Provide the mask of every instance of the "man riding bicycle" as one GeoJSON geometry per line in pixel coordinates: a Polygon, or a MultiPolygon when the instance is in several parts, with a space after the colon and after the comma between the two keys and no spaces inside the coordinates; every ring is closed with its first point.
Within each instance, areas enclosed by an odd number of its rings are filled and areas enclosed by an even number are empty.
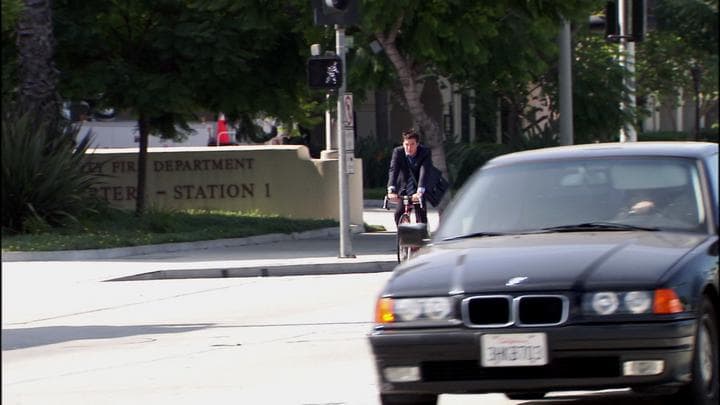
{"type": "MultiPolygon", "coordinates": [[[[402,132],[403,146],[396,147],[393,151],[389,169],[389,176],[387,191],[389,201],[399,202],[398,194],[405,195],[411,195],[416,216],[418,222],[427,223],[426,203],[423,194],[425,190],[425,176],[432,166],[431,150],[420,143],[420,136],[413,128],[402,132]]],[[[397,223],[404,211],[403,204],[397,204],[395,215],[395,223],[397,223]]]]}

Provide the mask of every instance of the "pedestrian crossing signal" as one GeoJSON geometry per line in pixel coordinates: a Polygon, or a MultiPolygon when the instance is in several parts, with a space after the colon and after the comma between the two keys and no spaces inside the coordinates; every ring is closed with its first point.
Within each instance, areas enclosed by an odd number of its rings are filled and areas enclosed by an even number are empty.
{"type": "Polygon", "coordinates": [[[343,81],[342,62],[339,56],[314,56],[308,59],[307,71],[308,75],[308,84],[311,89],[337,89],[341,87],[343,81]]]}

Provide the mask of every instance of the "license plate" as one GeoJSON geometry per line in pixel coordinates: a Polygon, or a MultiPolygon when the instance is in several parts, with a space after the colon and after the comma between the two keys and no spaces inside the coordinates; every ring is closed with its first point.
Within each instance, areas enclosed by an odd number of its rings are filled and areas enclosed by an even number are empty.
{"type": "Polygon", "coordinates": [[[546,333],[518,333],[516,334],[485,334],[481,336],[481,363],[483,367],[502,367],[525,366],[540,366],[548,364],[548,356],[546,333]]]}

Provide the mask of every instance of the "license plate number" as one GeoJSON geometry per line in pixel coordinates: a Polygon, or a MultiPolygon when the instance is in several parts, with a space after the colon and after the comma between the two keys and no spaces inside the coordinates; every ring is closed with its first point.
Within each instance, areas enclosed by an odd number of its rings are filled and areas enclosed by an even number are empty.
{"type": "Polygon", "coordinates": [[[502,367],[525,366],[540,366],[548,364],[547,344],[546,333],[520,333],[518,334],[485,334],[481,336],[481,363],[483,367],[502,367]]]}

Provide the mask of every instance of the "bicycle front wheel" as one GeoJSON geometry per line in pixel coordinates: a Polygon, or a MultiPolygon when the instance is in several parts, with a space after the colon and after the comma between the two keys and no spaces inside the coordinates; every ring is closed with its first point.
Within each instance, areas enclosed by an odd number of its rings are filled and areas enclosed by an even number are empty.
{"type": "MultiPolygon", "coordinates": [[[[398,262],[401,263],[409,259],[411,254],[411,246],[403,246],[400,244],[399,231],[396,238],[396,242],[397,258],[398,262]]],[[[402,214],[398,221],[398,225],[401,224],[407,224],[411,223],[410,215],[406,214],[402,214]]]]}

